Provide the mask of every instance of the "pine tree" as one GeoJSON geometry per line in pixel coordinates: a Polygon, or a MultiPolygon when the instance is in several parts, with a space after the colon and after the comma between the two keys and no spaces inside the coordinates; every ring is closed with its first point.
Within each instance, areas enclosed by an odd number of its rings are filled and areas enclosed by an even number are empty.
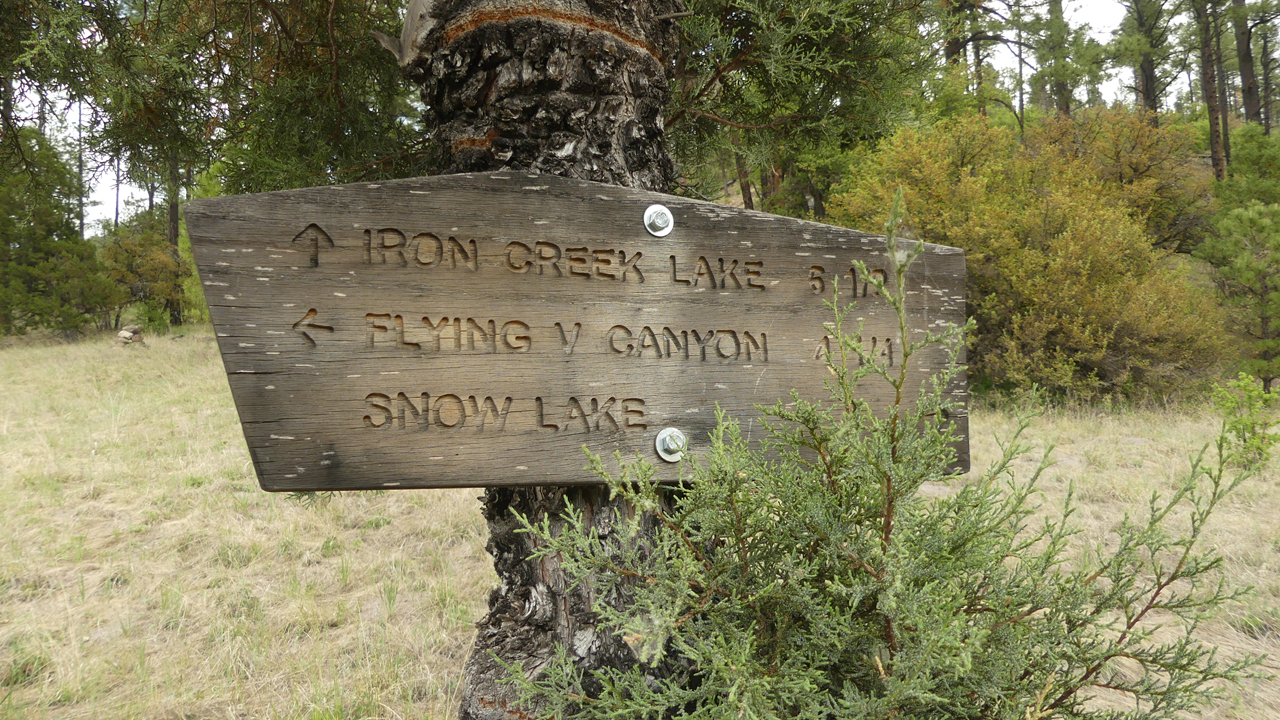
{"type": "Polygon", "coordinates": [[[1228,212],[1218,224],[1216,236],[1205,241],[1196,254],[1211,263],[1216,269],[1218,286],[1228,303],[1238,311],[1233,314],[1243,332],[1251,340],[1249,356],[1243,361],[1243,369],[1261,380],[1265,391],[1269,392],[1274,381],[1280,377],[1280,272],[1280,205],[1255,202],[1228,212]]]}

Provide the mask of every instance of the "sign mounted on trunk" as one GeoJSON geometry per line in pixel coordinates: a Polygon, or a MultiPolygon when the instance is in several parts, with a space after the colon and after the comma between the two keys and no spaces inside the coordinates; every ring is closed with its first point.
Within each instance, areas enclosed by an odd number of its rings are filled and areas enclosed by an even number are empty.
{"type": "MultiPolygon", "coordinates": [[[[854,303],[865,347],[889,364],[899,361],[901,344],[894,312],[850,263],[861,259],[873,274],[889,269],[880,236],[660,194],[575,180],[515,172],[435,177],[196,200],[185,208],[192,247],[244,431],[262,489],[276,491],[595,483],[582,450],[643,456],[673,480],[681,449],[697,453],[714,424],[717,405],[759,436],[756,405],[768,405],[796,390],[806,399],[825,400],[828,308],[834,280],[839,279],[840,303],[854,303]]],[[[913,329],[964,323],[964,255],[957,249],[929,245],[908,273],[908,308],[913,329]]],[[[919,352],[921,382],[946,362],[941,348],[919,352]]],[[[892,402],[889,386],[867,379],[864,396],[876,408],[892,402]]],[[[963,404],[968,395],[962,377],[949,392],[963,404]]],[[[967,437],[967,416],[955,414],[958,436],[967,437]]],[[[958,464],[969,464],[966,438],[958,464]]]]}

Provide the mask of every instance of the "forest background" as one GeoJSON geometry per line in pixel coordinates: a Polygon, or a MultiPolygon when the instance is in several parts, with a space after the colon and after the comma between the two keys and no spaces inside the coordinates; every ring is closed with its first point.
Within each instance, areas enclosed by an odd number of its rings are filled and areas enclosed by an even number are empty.
{"type": "MultiPolygon", "coordinates": [[[[665,124],[679,167],[678,193],[863,229],[880,227],[894,191],[903,187],[912,235],[968,251],[970,315],[978,320],[968,356],[976,389],[1016,393],[1035,384],[1060,397],[1168,398],[1197,392],[1225,373],[1249,372],[1269,388],[1280,371],[1280,142],[1273,134],[1280,4],[1271,0],[1124,0],[1124,20],[1107,43],[1068,21],[1063,0],[884,0],[849,3],[691,2],[681,30],[686,48],[705,48],[703,67],[671,67],[673,97],[665,124]],[[1104,102],[1103,84],[1123,87],[1123,97],[1104,102]],[[1013,59],[1012,68],[992,64],[997,52],[1013,59]]],[[[188,252],[181,207],[188,198],[430,174],[436,163],[423,103],[371,31],[398,34],[401,10],[393,0],[85,0],[63,3],[5,0],[0,29],[0,334],[54,333],[68,340],[135,322],[153,331],[208,319],[188,252]],[[103,174],[145,189],[146,202],[117,205],[110,221],[85,226],[87,186],[103,174]],[[55,134],[58,118],[74,132],[55,134]]]]}

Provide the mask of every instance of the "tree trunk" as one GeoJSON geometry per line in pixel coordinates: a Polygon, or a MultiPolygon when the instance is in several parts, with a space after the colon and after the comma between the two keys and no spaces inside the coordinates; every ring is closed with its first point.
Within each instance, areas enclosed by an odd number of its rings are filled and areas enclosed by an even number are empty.
{"type": "MultiPolygon", "coordinates": [[[[169,180],[166,190],[167,218],[167,239],[170,245],[170,251],[175,259],[181,264],[179,245],[179,203],[180,195],[178,166],[174,163],[170,165],[169,180]]],[[[175,298],[167,302],[171,325],[178,326],[184,324],[183,309],[181,301],[175,298]]]]}
{"type": "Polygon", "coordinates": [[[1054,98],[1057,115],[1069,118],[1071,111],[1071,90],[1067,78],[1068,48],[1068,27],[1065,21],[1062,0],[1049,0],[1049,22],[1046,40],[1052,64],[1050,90],[1054,98]]]}
{"type": "Polygon", "coordinates": [[[733,149],[736,174],[739,183],[744,209],[755,210],[754,206],[750,180],[750,172],[741,148],[738,131],[733,129],[730,133],[730,143],[733,149]]]}
{"type": "MultiPolygon", "coordinates": [[[[443,173],[509,170],[531,171],[665,192],[674,178],[673,164],[664,145],[663,114],[669,95],[666,70],[678,46],[677,27],[669,15],[683,10],[678,0],[545,0],[516,4],[492,0],[445,0],[432,9],[434,23],[407,74],[419,85],[443,173]]],[[[483,512],[491,534],[488,544],[501,583],[489,596],[489,613],[478,623],[474,650],[466,666],[460,719],[491,720],[539,717],[538,708],[521,708],[499,661],[521,664],[532,677],[545,666],[559,645],[566,648],[584,670],[628,666],[636,661],[629,648],[616,637],[596,632],[593,604],[601,601],[588,585],[569,593],[564,572],[555,560],[530,561],[531,536],[519,533],[518,513],[537,523],[548,517],[555,527],[568,505],[578,508],[606,536],[617,508],[603,487],[491,488],[485,491],[483,512]]]]}
{"type": "Polygon", "coordinates": [[[1215,179],[1220,180],[1225,179],[1225,161],[1222,148],[1222,138],[1219,127],[1221,119],[1220,115],[1219,98],[1215,77],[1215,68],[1213,48],[1213,31],[1207,0],[1193,0],[1191,5],[1197,28],[1197,37],[1201,68],[1201,91],[1206,104],[1209,123],[1209,131],[1210,151],[1215,179]]]}
{"type": "Polygon", "coordinates": [[[1221,133],[1222,137],[1222,153],[1225,167],[1229,167],[1231,160],[1230,135],[1229,122],[1231,111],[1229,88],[1229,81],[1225,69],[1223,53],[1221,45],[1221,38],[1224,31],[1221,13],[1214,12],[1214,57],[1215,63],[1221,133]]]}
{"type": "Polygon", "coordinates": [[[1241,90],[1246,122],[1257,123],[1262,122],[1259,92],[1252,49],[1252,30],[1249,23],[1245,0],[1232,0],[1232,15],[1241,85],[1241,90]]]}
{"type": "Polygon", "coordinates": [[[1262,58],[1261,63],[1263,72],[1261,106],[1264,130],[1264,134],[1270,135],[1272,120],[1272,76],[1274,65],[1271,53],[1271,35],[1269,28],[1262,36],[1262,58]]]}

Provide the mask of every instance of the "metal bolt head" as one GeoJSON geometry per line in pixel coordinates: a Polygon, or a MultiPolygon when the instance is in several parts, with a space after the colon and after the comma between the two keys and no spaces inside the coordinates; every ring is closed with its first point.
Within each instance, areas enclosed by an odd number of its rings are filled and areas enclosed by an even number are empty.
{"type": "Polygon", "coordinates": [[[647,208],[644,214],[644,225],[648,232],[655,237],[666,237],[674,228],[674,217],[670,210],[664,206],[655,204],[647,208]]]}
{"type": "Polygon", "coordinates": [[[683,432],[675,428],[664,428],[657,436],[655,440],[655,447],[659,455],[664,461],[673,463],[681,460],[687,448],[687,438],[683,432]]]}

